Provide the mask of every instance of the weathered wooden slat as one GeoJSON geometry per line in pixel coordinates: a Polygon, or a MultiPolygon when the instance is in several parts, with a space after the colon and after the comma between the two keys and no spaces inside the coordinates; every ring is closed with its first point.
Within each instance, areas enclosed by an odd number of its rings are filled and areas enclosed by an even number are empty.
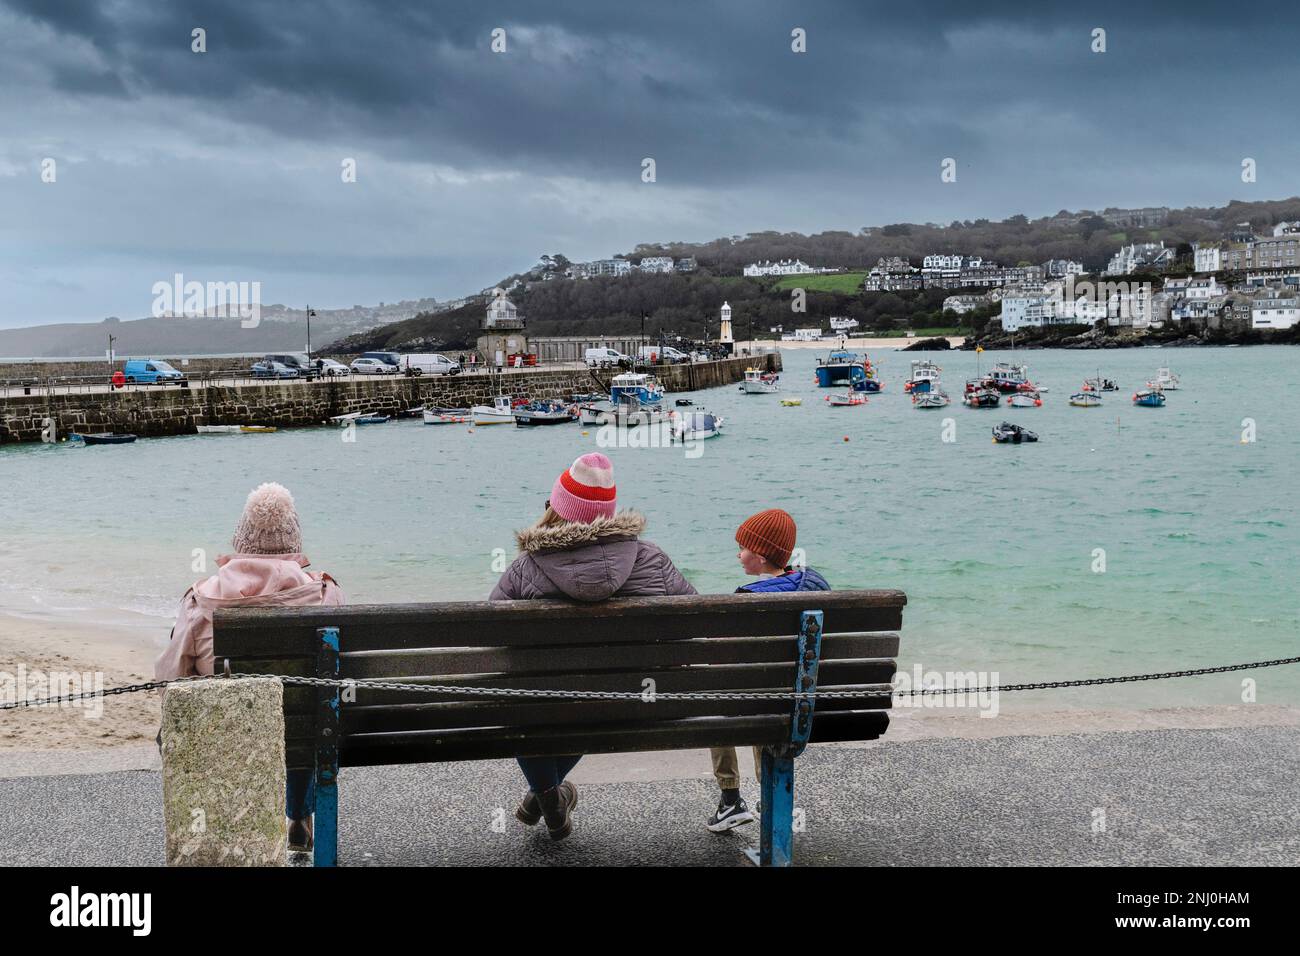
{"type": "MultiPolygon", "coordinates": [[[[410,683],[436,683],[440,685],[532,689],[644,692],[643,679],[653,679],[656,693],[721,690],[794,688],[795,666],[791,664],[720,665],[692,666],[671,669],[538,675],[456,676],[440,678],[435,681],[414,680],[410,683]]],[[[848,685],[888,683],[894,678],[895,663],[887,661],[830,661],[822,665],[820,679],[821,683],[848,685]]],[[[416,701],[414,692],[374,689],[359,686],[356,693],[355,705],[404,704],[416,701]]],[[[419,701],[430,702],[459,699],[452,694],[420,693],[419,701]]]]}
{"type": "MultiPolygon", "coordinates": [[[[760,663],[792,661],[797,647],[796,637],[759,637],[698,639],[637,645],[545,647],[499,647],[356,652],[342,654],[341,670],[344,677],[360,679],[424,677],[443,675],[501,673],[520,674],[633,669],[692,664],[760,663]]],[[[899,646],[898,634],[825,635],[822,646],[822,660],[894,658],[899,646]]]]}
{"type": "MultiPolygon", "coordinates": [[[[345,707],[343,711],[343,731],[346,735],[372,733],[502,726],[525,728],[533,726],[571,724],[594,727],[601,724],[636,721],[658,721],[698,717],[726,717],[792,713],[793,701],[771,699],[766,700],[662,700],[651,703],[637,700],[537,701],[486,701],[478,703],[422,703],[345,707]]],[[[864,696],[850,699],[818,700],[817,714],[846,710],[885,709],[891,705],[891,695],[877,692],[868,694],[864,689],[864,696]]],[[[821,686],[821,690],[849,691],[857,688],[821,686]]],[[[783,691],[790,688],[768,688],[783,691]]]]}
{"type": "Polygon", "coordinates": [[[439,647],[468,647],[640,643],[708,637],[768,636],[797,633],[800,612],[810,609],[824,610],[826,631],[897,631],[906,599],[902,591],[860,590],[779,594],[742,594],[618,599],[594,604],[553,601],[471,602],[307,608],[252,608],[219,610],[214,617],[214,639],[217,656],[294,655],[312,651],[317,627],[339,626],[343,651],[439,647]]]}
{"type": "MultiPolygon", "coordinates": [[[[790,729],[789,716],[769,715],[731,718],[704,718],[588,728],[577,726],[550,726],[521,730],[483,729],[344,736],[340,756],[342,767],[585,753],[611,753],[772,744],[788,739],[790,729]]],[[[822,714],[813,719],[812,743],[875,739],[888,727],[888,711],[853,711],[822,714]]],[[[287,763],[291,766],[310,766],[310,748],[296,743],[289,751],[287,763]]]]}

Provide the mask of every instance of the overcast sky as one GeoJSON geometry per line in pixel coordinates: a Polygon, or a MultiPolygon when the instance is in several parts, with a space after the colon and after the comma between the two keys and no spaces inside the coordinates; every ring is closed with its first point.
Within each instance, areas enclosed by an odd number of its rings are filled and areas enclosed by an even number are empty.
{"type": "Polygon", "coordinates": [[[767,229],[809,232],[897,222],[1051,214],[1064,207],[1219,205],[1231,199],[1281,198],[1298,193],[1300,137],[1295,119],[1297,7],[1275,3],[1261,20],[1247,8],[1214,3],[725,2],[437,3],[396,0],[102,0],[0,0],[0,327],[147,315],[159,280],[261,281],[263,302],[334,307],[472,292],[555,251],[579,260],[625,252],[641,241],[700,240],[767,229]],[[1244,157],[1257,160],[1258,182],[1240,181],[1244,157]],[[940,182],[940,163],[957,159],[957,182],[940,182]],[[195,27],[206,29],[206,54],[190,50],[195,27]],[[794,28],[806,30],[806,54],[791,51],[794,28]],[[645,157],[655,159],[657,182],[641,182],[645,157]],[[342,182],[342,162],[356,160],[357,182],[342,182]],[[1106,52],[1094,54],[1092,30],[1105,28],[1106,52]],[[42,161],[54,159],[57,181],[42,183],[42,161]],[[505,30],[506,52],[491,50],[496,28],[505,30]]]}

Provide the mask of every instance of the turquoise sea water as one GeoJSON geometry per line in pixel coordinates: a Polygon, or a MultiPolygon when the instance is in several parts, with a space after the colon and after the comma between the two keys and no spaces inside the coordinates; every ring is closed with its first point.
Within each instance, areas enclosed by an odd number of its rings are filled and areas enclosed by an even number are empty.
{"type": "MultiPolygon", "coordinates": [[[[700,444],[697,458],[678,448],[602,448],[615,462],[620,504],[646,513],[648,531],[701,591],[728,591],[743,581],[732,536],[740,520],[760,508],[783,506],[796,517],[807,559],[837,587],[899,587],[909,593],[900,663],[907,668],[997,672],[1004,683],[1168,670],[1295,655],[1298,636],[1296,476],[1300,471],[1300,352],[1284,347],[1219,349],[1024,352],[1018,357],[1049,390],[1042,409],[973,410],[955,403],[977,360],[972,352],[937,356],[955,404],[944,410],[915,410],[900,388],[913,354],[877,352],[886,390],[859,408],[828,408],[812,382],[816,351],[786,350],[781,396],[746,396],[732,386],[687,396],[727,419],[724,437],[700,444]],[[1183,378],[1164,409],[1133,408],[1128,396],[1166,362],[1183,378]],[[1072,408],[1066,400],[1097,369],[1122,385],[1099,409],[1072,408]],[[988,429],[1005,418],[1039,432],[1040,443],[1017,447],[992,444],[988,429]],[[1243,443],[1243,419],[1254,419],[1257,441],[1243,443]],[[781,408],[778,398],[802,395],[803,407],[781,408]],[[1095,573],[1095,548],[1105,551],[1105,573],[1095,573]],[[955,442],[944,442],[945,419],[955,426],[955,442]]],[[[280,480],[296,495],[313,566],[331,571],[353,602],[482,598],[490,591],[502,558],[514,555],[512,532],[539,515],[554,478],[576,455],[597,448],[599,429],[426,426],[416,421],[358,428],[353,444],[332,427],[266,435],[174,437],[117,447],[13,446],[0,449],[5,522],[0,539],[0,612],[137,616],[165,638],[177,598],[196,577],[194,548],[212,558],[225,551],[247,490],[263,480],[280,480]]],[[[1003,706],[1108,707],[1241,703],[1242,677],[1256,678],[1260,703],[1300,703],[1300,664],[1268,671],[1004,697],[1003,706]]],[[[979,358],[984,367],[1013,356],[989,352],[979,358]]]]}

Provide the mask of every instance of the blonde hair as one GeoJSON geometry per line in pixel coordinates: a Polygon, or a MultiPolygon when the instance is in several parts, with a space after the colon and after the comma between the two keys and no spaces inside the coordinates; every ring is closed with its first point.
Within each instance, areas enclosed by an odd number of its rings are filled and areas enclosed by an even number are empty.
{"type": "Polygon", "coordinates": [[[551,507],[548,501],[543,515],[534,527],[543,528],[573,523],[563,517],[551,507]]]}

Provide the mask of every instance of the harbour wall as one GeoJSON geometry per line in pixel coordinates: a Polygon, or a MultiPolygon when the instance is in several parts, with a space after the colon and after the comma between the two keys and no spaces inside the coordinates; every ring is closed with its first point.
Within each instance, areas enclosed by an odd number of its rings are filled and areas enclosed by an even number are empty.
{"type": "MultiPolygon", "coordinates": [[[[377,377],[216,385],[187,388],[151,386],[93,392],[16,395],[0,398],[0,443],[59,440],[74,432],[127,432],[147,437],[193,433],[199,425],[262,425],[288,428],[320,425],[332,417],[352,413],[392,414],[419,405],[461,407],[486,403],[499,394],[525,395],[538,398],[596,391],[607,385],[611,371],[521,369],[453,376],[407,378],[377,377]]],[[[660,368],[654,371],[670,394],[717,387],[741,381],[745,369],[754,365],[776,372],[782,367],[779,353],[660,368]]]]}

